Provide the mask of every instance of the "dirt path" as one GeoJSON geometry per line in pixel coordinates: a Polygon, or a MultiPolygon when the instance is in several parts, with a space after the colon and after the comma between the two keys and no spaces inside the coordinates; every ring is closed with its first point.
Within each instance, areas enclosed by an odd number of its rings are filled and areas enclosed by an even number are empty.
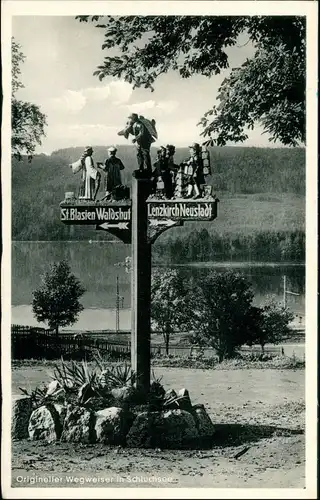
{"type": "MultiPolygon", "coordinates": [[[[223,371],[164,368],[156,367],[156,376],[163,375],[163,382],[166,387],[180,388],[188,387],[193,403],[204,403],[216,428],[216,443],[210,450],[196,451],[120,449],[98,445],[81,446],[62,443],[48,445],[41,442],[22,441],[12,443],[12,487],[190,487],[218,487],[303,488],[305,480],[304,421],[305,416],[304,393],[304,370],[228,370],[223,371]],[[234,458],[240,451],[246,451],[240,457],[234,458]]],[[[48,369],[41,367],[19,367],[13,371],[13,392],[19,393],[18,387],[25,387],[24,380],[29,380],[32,387],[49,379],[48,369]]]]}
{"type": "Polygon", "coordinates": [[[84,446],[65,444],[48,445],[23,441],[13,445],[12,487],[212,487],[235,487],[276,487],[303,488],[305,475],[303,454],[304,444],[304,435],[293,436],[268,438],[246,446],[218,448],[199,452],[194,451],[118,449],[100,445],[84,446]],[[250,449],[237,459],[233,457],[246,448],[250,449]]]}

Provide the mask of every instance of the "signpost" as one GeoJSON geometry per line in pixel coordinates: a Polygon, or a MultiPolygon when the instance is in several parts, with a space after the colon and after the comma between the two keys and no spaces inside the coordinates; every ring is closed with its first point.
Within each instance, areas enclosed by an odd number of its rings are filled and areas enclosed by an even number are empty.
{"type": "Polygon", "coordinates": [[[203,200],[199,201],[191,200],[180,200],[182,201],[174,200],[157,200],[150,199],[148,202],[148,217],[153,220],[160,221],[164,219],[171,220],[197,221],[200,220],[204,221],[206,220],[210,221],[217,217],[217,205],[216,200],[203,200]]]}
{"type": "Polygon", "coordinates": [[[94,224],[98,230],[106,230],[120,239],[125,243],[131,243],[132,256],[131,261],[131,271],[132,275],[131,286],[131,367],[136,376],[136,385],[148,393],[150,386],[150,321],[151,299],[151,246],[160,234],[174,226],[181,226],[186,221],[213,221],[217,215],[217,199],[213,197],[204,198],[196,200],[190,199],[180,199],[160,200],[149,196],[151,189],[151,181],[134,173],[132,180],[132,200],[98,203],[67,200],[60,204],[60,220],[66,224],[94,224]]]}
{"type": "Polygon", "coordinates": [[[85,225],[91,224],[96,225],[96,230],[106,230],[120,239],[127,244],[131,244],[131,225],[132,213],[131,200],[127,200],[107,203],[82,202],[75,200],[70,200],[60,203],[60,220],[64,223],[70,225],[76,224],[85,225]]]}

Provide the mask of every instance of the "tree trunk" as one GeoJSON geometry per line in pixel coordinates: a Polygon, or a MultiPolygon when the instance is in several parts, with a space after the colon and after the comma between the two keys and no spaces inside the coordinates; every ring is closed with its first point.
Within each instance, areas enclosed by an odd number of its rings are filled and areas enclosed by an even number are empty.
{"type": "Polygon", "coordinates": [[[56,325],[55,327],[55,331],[56,339],[58,339],[59,335],[59,325],[56,325]]]}
{"type": "Polygon", "coordinates": [[[218,343],[218,347],[217,351],[218,355],[218,362],[220,363],[222,362],[224,358],[224,354],[222,346],[222,337],[221,333],[220,322],[218,318],[216,320],[216,327],[218,343]]]}
{"type": "Polygon", "coordinates": [[[166,333],[165,338],[165,346],[166,354],[168,357],[169,353],[169,341],[170,337],[169,333],[166,333]]]}

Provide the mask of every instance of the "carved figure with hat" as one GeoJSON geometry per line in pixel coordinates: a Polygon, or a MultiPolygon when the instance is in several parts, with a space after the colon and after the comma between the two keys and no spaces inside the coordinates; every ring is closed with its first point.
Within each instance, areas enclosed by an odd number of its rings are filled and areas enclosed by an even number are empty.
{"type": "Polygon", "coordinates": [[[147,177],[151,177],[152,173],[150,151],[151,145],[155,140],[158,137],[155,125],[155,119],[150,120],[136,113],[132,113],[128,118],[125,128],[118,133],[119,136],[124,136],[127,140],[131,134],[133,136],[132,143],[136,144],[137,148],[137,161],[140,172],[144,172],[147,177]]]}
{"type": "Polygon", "coordinates": [[[121,171],[125,168],[123,163],[121,159],[116,156],[117,150],[116,146],[110,146],[107,151],[108,151],[108,157],[103,164],[99,164],[102,170],[106,171],[105,184],[105,196],[101,199],[111,198],[116,188],[122,187],[121,171]]]}
{"type": "Polygon", "coordinates": [[[81,172],[81,182],[79,190],[79,199],[88,200],[95,200],[100,186],[101,174],[97,169],[94,164],[92,156],[93,154],[93,150],[92,146],[87,146],[84,151],[79,160],[69,165],[72,169],[73,173],[81,172]]]}

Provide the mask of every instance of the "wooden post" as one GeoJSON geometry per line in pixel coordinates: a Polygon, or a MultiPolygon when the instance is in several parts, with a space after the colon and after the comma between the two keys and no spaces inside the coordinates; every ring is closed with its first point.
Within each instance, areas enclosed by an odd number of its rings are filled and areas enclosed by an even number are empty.
{"type": "Polygon", "coordinates": [[[116,333],[118,333],[120,328],[120,314],[119,309],[120,305],[119,286],[119,278],[117,274],[116,281],[116,333]]]}
{"type": "Polygon", "coordinates": [[[151,292],[151,243],[148,242],[148,224],[147,205],[146,200],[150,192],[150,180],[141,178],[132,177],[132,288],[131,299],[132,303],[131,312],[132,317],[131,322],[131,367],[136,376],[136,385],[148,394],[150,387],[150,314],[151,292]]]}

